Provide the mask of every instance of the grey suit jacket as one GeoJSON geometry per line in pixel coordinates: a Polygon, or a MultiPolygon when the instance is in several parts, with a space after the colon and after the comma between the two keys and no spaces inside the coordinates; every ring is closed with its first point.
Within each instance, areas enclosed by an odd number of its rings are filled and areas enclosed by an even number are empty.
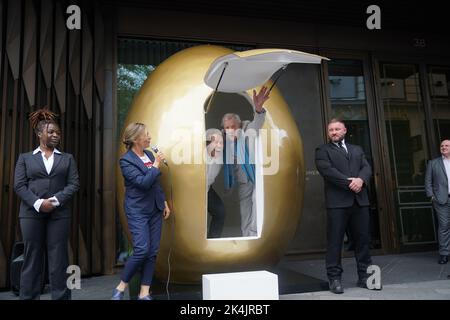
{"type": "Polygon", "coordinates": [[[50,174],[47,173],[40,151],[34,155],[30,152],[20,154],[16,164],[14,182],[14,190],[21,200],[19,218],[45,218],[49,217],[52,219],[69,218],[71,215],[70,201],[79,188],[79,177],[75,161],[72,155],[67,153],[58,154],[54,152],[54,162],[50,174]],[[33,206],[36,200],[41,199],[45,199],[56,196],[60,204],[51,213],[37,212],[33,206]]]}
{"type": "Polygon", "coordinates": [[[447,203],[448,199],[448,177],[447,177],[443,161],[442,156],[429,161],[427,166],[425,178],[425,185],[426,193],[428,197],[433,197],[438,203],[442,205],[447,203]]]}

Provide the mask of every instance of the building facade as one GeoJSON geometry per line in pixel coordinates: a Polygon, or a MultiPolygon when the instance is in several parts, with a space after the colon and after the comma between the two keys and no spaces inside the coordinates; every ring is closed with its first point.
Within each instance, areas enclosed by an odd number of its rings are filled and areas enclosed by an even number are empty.
{"type": "Polygon", "coordinates": [[[446,32],[439,23],[422,28],[419,23],[388,13],[396,8],[381,6],[381,30],[368,30],[366,8],[357,1],[350,1],[347,10],[336,7],[304,4],[300,1],[278,1],[261,9],[256,1],[249,1],[247,6],[234,1],[211,4],[200,1],[181,2],[116,1],[0,0],[0,289],[9,286],[9,266],[14,245],[21,237],[17,216],[19,201],[12,188],[15,162],[19,153],[32,150],[37,142],[27,120],[28,113],[40,106],[48,106],[59,114],[63,135],[62,150],[75,154],[80,174],[81,188],[74,201],[70,250],[72,263],[79,265],[84,275],[111,274],[118,263],[123,239],[117,213],[115,178],[116,155],[122,122],[134,95],[145,78],[162,61],[184,48],[202,44],[218,44],[240,50],[255,48],[288,48],[327,56],[330,61],[321,65],[290,65],[280,77],[277,84],[289,106],[303,138],[306,169],[305,198],[302,218],[287,254],[322,254],[325,249],[326,220],[322,179],[314,166],[314,149],[326,141],[326,121],[334,117],[345,119],[349,131],[347,141],[361,145],[375,171],[370,190],[372,202],[371,211],[372,249],[377,254],[436,249],[436,226],[431,204],[424,191],[424,169],[427,161],[439,154],[439,141],[450,136],[450,46],[446,32]],[[81,29],[69,30],[65,24],[71,15],[65,11],[74,3],[81,9],[81,29]],[[127,78],[131,71],[136,76],[132,79],[127,78]]]}

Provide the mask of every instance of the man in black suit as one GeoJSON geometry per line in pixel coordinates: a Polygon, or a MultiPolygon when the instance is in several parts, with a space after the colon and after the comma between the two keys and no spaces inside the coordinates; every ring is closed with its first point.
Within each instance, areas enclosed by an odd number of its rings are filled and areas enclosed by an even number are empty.
{"type": "Polygon", "coordinates": [[[46,109],[42,109],[35,112],[30,116],[33,128],[38,136],[40,144],[34,151],[20,154],[15,169],[14,188],[21,201],[19,215],[20,224],[24,243],[24,260],[21,272],[20,291],[20,299],[27,300],[38,299],[44,279],[44,265],[45,249],[47,249],[49,278],[50,282],[52,299],[57,300],[66,300],[71,298],[70,290],[66,286],[68,259],[68,238],[70,233],[71,217],[70,201],[79,188],[79,179],[75,161],[71,154],[61,152],[55,148],[59,143],[61,134],[59,127],[54,120],[55,115],[46,109]]]}
{"type": "Polygon", "coordinates": [[[327,130],[330,142],[321,146],[316,149],[315,158],[316,166],[319,172],[323,176],[325,184],[325,192],[327,211],[327,246],[326,261],[327,275],[329,279],[330,291],[334,293],[343,293],[343,288],[341,282],[341,275],[343,271],[341,264],[341,253],[344,235],[348,225],[355,245],[355,257],[357,262],[358,286],[367,288],[367,267],[372,264],[369,249],[369,200],[367,188],[373,173],[361,147],[345,143],[345,135],[347,131],[345,125],[341,120],[334,119],[329,122],[327,130]]]}

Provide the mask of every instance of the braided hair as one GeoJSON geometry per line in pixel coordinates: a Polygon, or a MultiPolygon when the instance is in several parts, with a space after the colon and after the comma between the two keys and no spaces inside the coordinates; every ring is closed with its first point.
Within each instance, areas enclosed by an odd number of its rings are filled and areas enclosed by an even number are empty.
{"type": "Polygon", "coordinates": [[[58,125],[56,122],[57,114],[51,111],[47,108],[42,108],[30,113],[29,118],[32,127],[36,134],[44,132],[43,131],[44,127],[49,125],[50,124],[58,125]]]}

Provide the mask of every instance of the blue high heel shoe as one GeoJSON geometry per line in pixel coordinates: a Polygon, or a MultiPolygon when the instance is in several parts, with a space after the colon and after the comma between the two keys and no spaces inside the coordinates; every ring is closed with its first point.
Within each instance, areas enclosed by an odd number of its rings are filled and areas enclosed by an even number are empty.
{"type": "Polygon", "coordinates": [[[114,290],[113,288],[113,292],[112,295],[111,300],[123,300],[124,295],[124,291],[121,291],[115,288],[114,290]]]}
{"type": "Polygon", "coordinates": [[[143,297],[138,297],[137,301],[138,300],[155,300],[149,295],[147,295],[143,297]]]}

